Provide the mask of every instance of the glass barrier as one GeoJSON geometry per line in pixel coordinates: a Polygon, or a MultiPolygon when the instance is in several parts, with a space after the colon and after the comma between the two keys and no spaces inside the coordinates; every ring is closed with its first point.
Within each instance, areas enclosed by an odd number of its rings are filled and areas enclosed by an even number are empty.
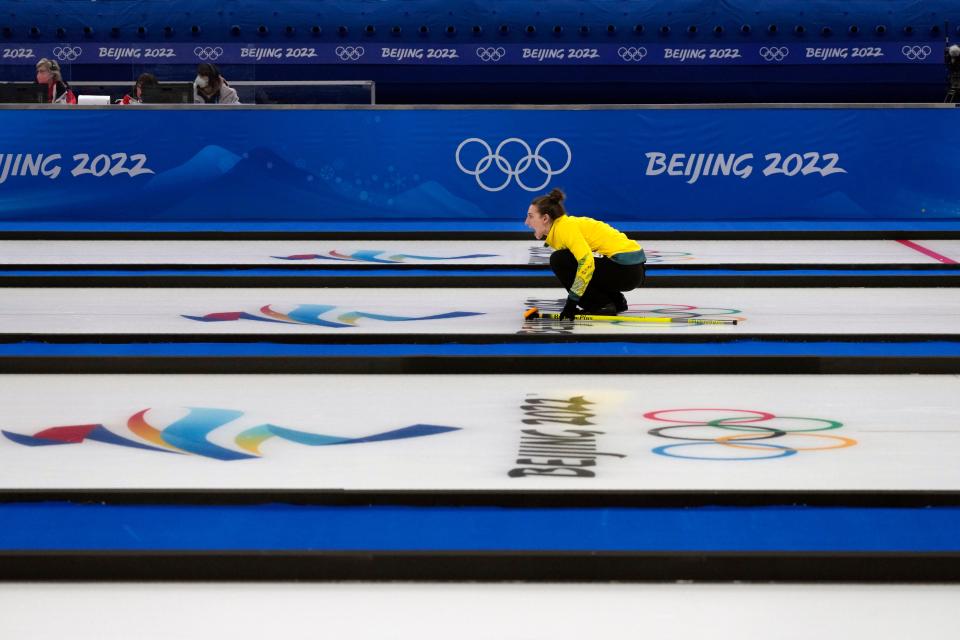
{"type": "MultiPolygon", "coordinates": [[[[299,104],[349,104],[372,105],[376,104],[375,82],[371,81],[230,81],[230,86],[237,90],[241,104],[269,104],[276,105],[299,104]]],[[[76,81],[70,85],[78,96],[110,96],[111,103],[115,103],[133,91],[134,82],[76,81]]],[[[182,102],[182,99],[162,99],[163,102],[182,102]]],[[[160,87],[183,84],[161,82],[160,87]]]]}
{"type": "Polygon", "coordinates": [[[376,104],[375,85],[372,81],[233,81],[229,85],[237,90],[241,102],[252,104],[376,104]]]}

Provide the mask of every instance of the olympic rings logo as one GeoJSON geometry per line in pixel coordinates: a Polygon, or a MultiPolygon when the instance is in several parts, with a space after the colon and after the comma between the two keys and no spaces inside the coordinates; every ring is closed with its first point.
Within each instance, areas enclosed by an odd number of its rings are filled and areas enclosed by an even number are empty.
{"type": "Polygon", "coordinates": [[[670,263],[684,261],[691,261],[695,259],[692,253],[688,252],[662,251],[651,249],[645,249],[645,253],[647,258],[647,264],[653,264],[670,263]]]}
{"type": "Polygon", "coordinates": [[[779,416],[762,410],[714,408],[684,408],[652,411],[644,414],[645,419],[668,424],[647,430],[650,435],[682,442],[655,447],[652,452],[667,457],[696,460],[725,461],[759,460],[789,457],[804,451],[816,451],[847,448],[857,444],[856,440],[836,435],[817,433],[841,428],[843,423],[830,419],[791,416],[779,416]],[[784,438],[783,444],[774,444],[767,441],[784,438]],[[714,452],[718,455],[697,454],[701,451],[714,452]],[[807,446],[808,439],[816,440],[807,446]],[[689,451],[694,447],[695,453],[689,451]]]}
{"type": "Polygon", "coordinates": [[[82,48],[68,45],[55,47],[53,50],[53,54],[58,60],[70,62],[77,60],[82,53],[82,48]]]}
{"type": "Polygon", "coordinates": [[[760,56],[767,62],[782,62],[789,54],[789,49],[786,47],[762,47],[759,51],[760,56]]]}
{"type": "Polygon", "coordinates": [[[357,61],[364,55],[365,51],[364,47],[360,46],[338,46],[335,51],[335,53],[342,61],[357,61]]]}
{"type": "Polygon", "coordinates": [[[194,49],[194,53],[200,60],[207,61],[216,61],[224,52],[221,47],[208,47],[197,47],[194,49]]]}
{"type": "Polygon", "coordinates": [[[902,47],[901,52],[909,61],[918,60],[916,61],[925,60],[932,52],[932,48],[926,45],[922,46],[916,45],[908,45],[902,47]]]}
{"type": "Polygon", "coordinates": [[[496,62],[500,60],[504,57],[506,52],[503,47],[481,47],[476,49],[476,55],[484,62],[496,62]]]}
{"type": "Polygon", "coordinates": [[[648,52],[645,47],[620,47],[617,51],[619,57],[627,62],[640,62],[646,57],[648,52]]]}
{"type": "MultiPolygon", "coordinates": [[[[746,320],[744,317],[735,315],[741,313],[741,310],[726,308],[701,308],[693,305],[660,303],[630,304],[630,312],[635,315],[684,319],[700,318],[715,319],[719,318],[726,319],[746,320]]],[[[679,326],[695,326],[693,325],[675,325],[679,326]]]]}
{"type": "Polygon", "coordinates": [[[530,192],[540,191],[548,185],[552,177],[564,172],[571,165],[572,155],[570,148],[566,142],[558,138],[547,138],[540,142],[533,151],[524,140],[514,137],[503,140],[494,151],[484,140],[477,138],[469,138],[461,142],[456,150],[455,159],[460,170],[469,175],[474,176],[479,186],[489,192],[503,191],[514,178],[521,188],[530,192]],[[476,143],[481,145],[486,153],[476,163],[473,169],[466,168],[461,159],[461,154],[464,147],[472,143],[476,143]],[[554,169],[550,162],[541,153],[545,146],[552,143],[560,145],[567,158],[560,168],[554,169]],[[520,145],[524,153],[514,167],[501,153],[508,144],[520,145]],[[527,185],[520,176],[534,165],[544,176],[542,183],[535,185],[527,185]],[[505,177],[502,183],[492,186],[485,183],[481,177],[494,165],[505,177]]]}

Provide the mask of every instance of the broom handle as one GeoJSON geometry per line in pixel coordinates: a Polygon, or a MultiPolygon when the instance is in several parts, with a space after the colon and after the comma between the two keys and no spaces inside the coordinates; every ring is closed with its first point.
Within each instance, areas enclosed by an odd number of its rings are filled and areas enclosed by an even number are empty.
{"type": "MultiPolygon", "coordinates": [[[[579,314],[574,316],[574,320],[589,321],[632,322],[635,323],[668,323],[691,324],[720,325],[735,325],[739,322],[735,319],[713,319],[691,318],[648,317],[626,316],[595,315],[587,314],[579,314]]],[[[546,319],[560,320],[560,313],[546,313],[540,312],[539,317],[546,319]]]]}

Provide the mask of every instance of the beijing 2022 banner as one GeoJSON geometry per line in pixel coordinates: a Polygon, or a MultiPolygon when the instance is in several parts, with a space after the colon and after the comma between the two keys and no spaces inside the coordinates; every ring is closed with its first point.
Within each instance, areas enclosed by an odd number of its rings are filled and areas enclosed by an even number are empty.
{"type": "Polygon", "coordinates": [[[955,219],[960,217],[960,181],[954,161],[960,142],[960,111],[950,108],[696,109],[429,109],[407,108],[280,109],[244,107],[161,109],[128,107],[93,109],[0,109],[0,220],[11,222],[257,222],[366,220],[521,221],[531,198],[556,186],[567,190],[571,212],[618,221],[729,220],[955,219]]]}
{"type": "Polygon", "coordinates": [[[0,59],[6,64],[32,67],[40,56],[58,60],[61,65],[130,63],[193,64],[210,61],[219,64],[347,65],[484,66],[610,66],[711,66],[762,65],[766,66],[879,64],[942,65],[943,43],[921,41],[863,42],[845,46],[805,46],[769,43],[738,43],[734,45],[690,46],[629,42],[581,45],[525,45],[505,43],[448,44],[412,46],[386,42],[353,41],[334,44],[291,44],[202,42],[176,43],[115,42],[111,43],[49,43],[9,42],[0,47],[0,59]]]}

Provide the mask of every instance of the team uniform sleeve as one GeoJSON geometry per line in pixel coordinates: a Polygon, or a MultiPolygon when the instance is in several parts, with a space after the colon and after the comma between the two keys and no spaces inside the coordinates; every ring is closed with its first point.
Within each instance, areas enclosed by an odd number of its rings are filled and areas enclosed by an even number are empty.
{"type": "Polygon", "coordinates": [[[589,245],[582,235],[577,227],[571,225],[564,237],[564,245],[573,255],[577,261],[577,270],[573,284],[570,291],[570,297],[578,301],[583,295],[591,280],[595,269],[594,257],[589,245]]]}

